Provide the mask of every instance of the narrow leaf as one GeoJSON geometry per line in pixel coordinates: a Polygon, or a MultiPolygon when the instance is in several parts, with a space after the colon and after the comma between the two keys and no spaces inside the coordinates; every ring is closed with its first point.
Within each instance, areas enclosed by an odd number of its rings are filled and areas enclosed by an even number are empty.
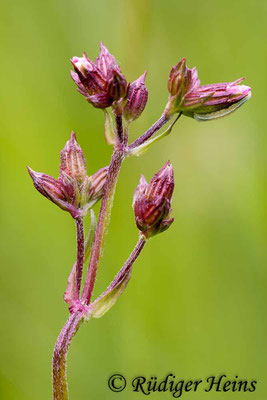
{"type": "Polygon", "coordinates": [[[111,145],[114,145],[116,140],[116,136],[112,118],[111,114],[105,109],[104,108],[105,120],[104,128],[105,130],[105,138],[107,143],[111,145]]]}
{"type": "Polygon", "coordinates": [[[91,252],[95,234],[96,228],[97,223],[95,214],[93,210],[91,208],[90,213],[91,221],[89,231],[85,241],[85,247],[84,258],[84,262],[86,262],[91,252]]]}
{"type": "Polygon", "coordinates": [[[145,152],[146,151],[155,143],[171,133],[172,129],[178,118],[178,116],[170,125],[166,130],[159,135],[147,141],[139,146],[136,147],[132,149],[128,152],[128,156],[135,155],[135,156],[139,156],[145,152]]]}
{"type": "Polygon", "coordinates": [[[88,320],[92,318],[100,318],[112,307],[123,292],[127,285],[129,281],[131,276],[132,266],[126,272],[120,281],[116,285],[116,286],[112,288],[112,285],[97,299],[89,306],[89,310],[85,318],[88,320]]]}
{"type": "Polygon", "coordinates": [[[233,112],[249,99],[251,97],[251,93],[249,93],[249,94],[238,102],[233,104],[230,106],[221,110],[215,112],[203,114],[194,113],[193,116],[195,120],[200,121],[206,121],[224,117],[233,112]]]}
{"type": "Polygon", "coordinates": [[[71,306],[75,304],[79,297],[78,286],[77,288],[76,269],[76,262],[75,262],[72,268],[71,272],[69,276],[66,290],[64,294],[64,301],[71,306]]]}

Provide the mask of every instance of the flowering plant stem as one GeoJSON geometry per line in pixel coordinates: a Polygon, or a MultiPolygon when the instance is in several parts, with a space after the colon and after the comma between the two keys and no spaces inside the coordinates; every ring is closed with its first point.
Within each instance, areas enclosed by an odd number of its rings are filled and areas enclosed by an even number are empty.
{"type": "Polygon", "coordinates": [[[119,148],[117,150],[115,147],[112,157],[108,173],[107,178],[105,189],[101,205],[98,222],[96,230],[94,242],[92,252],[82,296],[82,300],[87,306],[90,302],[94,285],[98,266],[103,248],[105,236],[109,222],[116,186],[120,170],[121,164],[123,160],[124,156],[123,150],[119,148]]]}
{"type": "Polygon", "coordinates": [[[103,252],[105,237],[109,223],[119,173],[124,158],[133,155],[140,155],[153,144],[170,134],[174,125],[182,115],[188,116],[200,121],[210,120],[227,115],[235,110],[251,97],[251,88],[240,84],[244,78],[228,83],[221,83],[201,86],[196,68],[189,69],[184,58],[173,67],[170,73],[168,83],[169,99],[161,116],[147,131],[128,146],[128,134],[129,124],[140,117],[147,103],[148,91],[145,85],[146,70],[138,79],[131,83],[127,82],[115,58],[101,42],[99,56],[94,63],[84,52],[82,57],[73,57],[71,61],[75,71],[71,71],[71,75],[81,94],[96,108],[104,110],[105,116],[105,136],[107,143],[114,145],[110,165],[100,169],[92,175],[88,177],[85,158],[82,150],[78,143],[74,131],[61,152],[60,173],[57,179],[27,167],[35,187],[39,192],[63,210],[68,211],[76,223],[77,257],[69,276],[64,298],[69,307],[70,315],[57,340],[53,355],[53,388],[54,400],[69,400],[66,374],[66,361],[68,349],[72,339],[84,321],[94,318],[99,318],[111,308],[125,289],[131,277],[132,267],[148,239],[167,230],[172,224],[175,218],[170,218],[172,197],[174,188],[174,176],[170,160],[156,173],[148,184],[143,174],[134,193],[133,204],[136,225],[140,235],[138,242],[128,259],[106,290],[98,298],[91,302],[98,266],[103,252]],[[90,209],[91,225],[85,242],[83,218],[90,209]],[[82,292],[81,287],[84,264],[91,253],[90,260],[82,292]],[[102,198],[97,225],[92,206],[102,198]],[[165,131],[153,138],[151,137],[172,119],[174,120],[165,131]],[[110,112],[106,109],[111,107],[110,112]]]}
{"type": "Polygon", "coordinates": [[[84,261],[84,233],[83,218],[79,216],[76,220],[76,225],[77,235],[76,233],[77,239],[77,253],[76,270],[77,288],[79,293],[81,285],[82,274],[84,261]]]}
{"type": "MultiPolygon", "coordinates": [[[[92,252],[82,296],[82,300],[83,304],[88,305],[90,301],[95,282],[96,274],[101,255],[103,248],[105,235],[109,222],[115,191],[120,169],[124,156],[124,151],[119,144],[114,150],[109,168],[104,194],[102,199],[100,212],[93,245],[92,252]]],[[[54,400],[64,400],[68,399],[68,395],[66,375],[66,358],[70,342],[82,323],[87,310],[84,307],[84,310],[74,312],[68,319],[59,336],[54,350],[53,361],[53,378],[54,400]]],[[[77,250],[76,273],[78,287],[80,290],[84,256],[84,243],[83,220],[80,216],[76,221],[77,233],[77,250]]],[[[118,137],[124,134],[121,130],[122,125],[122,121],[118,121],[121,117],[117,117],[118,137]]],[[[136,257],[133,257],[128,264],[135,261],[136,257]]]]}
{"type": "Polygon", "coordinates": [[[170,119],[170,117],[165,115],[165,113],[163,113],[161,117],[141,136],[136,140],[129,146],[129,149],[132,149],[138,146],[139,146],[145,142],[155,133],[165,125],[170,119]]]}
{"type": "MultiPolygon", "coordinates": [[[[53,356],[53,390],[54,400],[69,400],[68,392],[68,388],[66,374],[66,360],[69,347],[72,339],[84,321],[84,318],[89,308],[85,308],[81,311],[76,311],[70,315],[57,340],[53,356]]],[[[141,235],[133,251],[106,291],[103,295],[111,289],[115,288],[117,284],[121,281],[126,274],[130,272],[133,265],[143,249],[146,242],[145,236],[141,235]]]]}
{"type": "Polygon", "coordinates": [[[133,251],[124,265],[118,273],[108,288],[107,291],[115,287],[121,280],[125,275],[131,268],[143,249],[145,245],[147,240],[146,239],[143,235],[141,235],[133,251]]]}
{"type": "Polygon", "coordinates": [[[77,313],[71,314],[63,328],[57,340],[53,355],[53,396],[54,400],[69,400],[68,392],[68,388],[66,376],[66,361],[68,349],[70,345],[72,339],[75,334],[79,328],[83,321],[83,312],[75,312],[77,313]]]}
{"type": "MultiPolygon", "coordinates": [[[[117,116],[116,120],[117,136],[119,143],[115,145],[108,172],[97,225],[87,274],[78,310],[73,309],[57,340],[53,356],[53,386],[54,400],[68,400],[68,391],[66,373],[66,360],[68,349],[72,339],[82,324],[90,306],[89,306],[93,291],[98,267],[103,249],[105,236],[108,226],[117,182],[122,162],[125,156],[127,149],[127,127],[123,133],[122,117],[117,116]]],[[[83,267],[84,253],[84,239],[83,218],[79,216],[76,220],[77,236],[77,250],[76,273],[77,285],[80,290],[83,267]]],[[[127,261],[112,282],[104,294],[115,287],[131,269],[133,264],[141,252],[146,242],[146,239],[142,234],[137,244],[127,261]]],[[[164,114],[154,125],[130,146],[135,147],[145,142],[164,125],[168,122],[169,118],[164,117],[164,114]]]]}

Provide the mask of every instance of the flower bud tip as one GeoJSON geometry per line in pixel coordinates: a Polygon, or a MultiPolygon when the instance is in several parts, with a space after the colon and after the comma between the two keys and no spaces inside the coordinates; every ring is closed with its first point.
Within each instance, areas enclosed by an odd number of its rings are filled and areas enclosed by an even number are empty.
{"type": "Polygon", "coordinates": [[[127,97],[126,95],[127,101],[124,110],[124,114],[126,121],[130,122],[138,118],[142,113],[146,105],[148,97],[148,91],[145,85],[145,80],[147,73],[146,70],[138,79],[130,84],[127,89],[127,97]]]}
{"type": "Polygon", "coordinates": [[[232,82],[204,85],[201,86],[196,68],[189,69],[186,65],[186,60],[184,57],[179,63],[172,68],[170,74],[168,82],[168,89],[170,94],[168,103],[165,109],[165,115],[170,117],[175,113],[183,113],[184,115],[192,117],[198,120],[209,120],[227,115],[234,111],[248,99],[248,95],[251,89],[244,85],[238,85],[245,79],[242,77],[232,82]]]}
{"type": "Polygon", "coordinates": [[[135,219],[137,226],[146,238],[148,238],[167,229],[172,224],[173,220],[168,218],[171,211],[171,200],[174,187],[173,169],[169,160],[153,177],[148,184],[143,176],[141,176],[139,184],[134,193],[133,204],[135,215],[135,219]]]}

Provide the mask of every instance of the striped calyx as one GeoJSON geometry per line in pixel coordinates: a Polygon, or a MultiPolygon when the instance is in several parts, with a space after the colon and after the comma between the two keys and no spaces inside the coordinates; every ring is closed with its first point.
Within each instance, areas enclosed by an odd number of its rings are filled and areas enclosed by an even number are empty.
{"type": "Polygon", "coordinates": [[[60,174],[58,180],[48,175],[34,171],[28,167],[29,173],[33,181],[35,188],[43,195],[64,210],[69,211],[73,218],[77,218],[86,215],[87,211],[103,196],[104,187],[108,170],[108,167],[102,168],[90,177],[87,176],[86,164],[83,152],[76,139],[75,133],[73,131],[70,138],[61,152],[60,174]]]}
{"type": "Polygon", "coordinates": [[[174,219],[169,219],[171,208],[171,201],[174,188],[174,180],[172,167],[169,161],[168,161],[159,172],[155,174],[150,183],[146,182],[145,178],[141,176],[140,182],[134,193],[133,204],[136,224],[138,228],[143,234],[147,238],[164,231],[173,223],[174,219]]]}

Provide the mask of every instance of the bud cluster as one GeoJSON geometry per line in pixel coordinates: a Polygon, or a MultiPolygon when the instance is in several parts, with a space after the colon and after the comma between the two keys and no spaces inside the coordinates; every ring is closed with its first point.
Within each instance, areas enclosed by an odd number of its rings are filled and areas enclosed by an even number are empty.
{"type": "Polygon", "coordinates": [[[147,238],[164,231],[170,227],[174,220],[175,219],[168,219],[171,211],[171,201],[174,188],[174,179],[172,166],[169,161],[168,161],[159,172],[155,174],[150,183],[148,184],[143,176],[141,176],[140,182],[134,194],[133,203],[136,224],[138,228],[143,234],[147,238]]]}
{"type": "Polygon", "coordinates": [[[102,168],[93,175],[89,177],[87,176],[86,163],[83,152],[77,142],[74,132],[72,132],[71,137],[61,152],[60,174],[58,180],[46,174],[36,172],[28,167],[29,173],[33,181],[35,187],[39,192],[57,205],[62,209],[70,212],[73,218],[77,218],[85,215],[90,208],[102,197],[108,171],[108,167],[102,168]]]}
{"type": "Polygon", "coordinates": [[[112,56],[102,42],[99,57],[97,58],[95,63],[89,59],[85,52],[81,58],[73,57],[71,61],[76,72],[71,71],[72,78],[78,87],[78,91],[85,96],[88,101],[96,108],[106,108],[125,97],[127,88],[127,82],[118,65],[114,56],[112,56]]]}
{"type": "Polygon", "coordinates": [[[148,92],[145,86],[145,82],[146,72],[137,80],[127,85],[126,80],[115,58],[101,42],[100,47],[100,54],[95,63],[89,59],[85,52],[82,57],[74,57],[71,59],[75,72],[71,71],[72,78],[78,87],[78,91],[95,107],[104,109],[113,105],[113,110],[119,110],[119,114],[123,114],[129,123],[139,117],[145,108],[148,96],[148,92]]]}
{"type": "Polygon", "coordinates": [[[251,92],[251,88],[244,85],[239,85],[245,78],[241,78],[231,83],[222,83],[205,85],[201,86],[196,68],[190,69],[187,67],[185,57],[177,65],[173,67],[170,73],[168,84],[168,90],[170,94],[168,103],[164,112],[168,116],[181,112],[185,115],[200,120],[214,119],[228,114],[233,111],[249,99],[251,92]]]}

